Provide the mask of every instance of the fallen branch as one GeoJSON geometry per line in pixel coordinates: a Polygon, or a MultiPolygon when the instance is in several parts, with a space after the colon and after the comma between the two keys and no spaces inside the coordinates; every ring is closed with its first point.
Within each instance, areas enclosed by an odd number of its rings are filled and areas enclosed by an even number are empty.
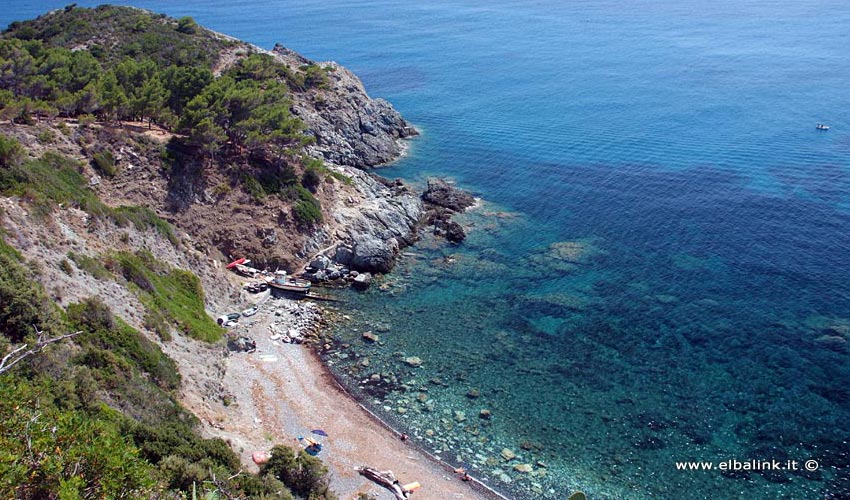
{"type": "Polygon", "coordinates": [[[362,467],[357,469],[360,474],[378,484],[391,491],[395,495],[397,500],[407,500],[410,494],[403,489],[391,471],[380,471],[376,469],[368,467],[362,467]]]}
{"type": "Polygon", "coordinates": [[[37,339],[33,345],[23,344],[15,348],[0,360],[0,375],[8,371],[17,364],[28,357],[40,352],[47,346],[64,340],[73,337],[82,333],[82,331],[70,333],[56,337],[47,337],[43,331],[39,331],[36,327],[37,339]]]}

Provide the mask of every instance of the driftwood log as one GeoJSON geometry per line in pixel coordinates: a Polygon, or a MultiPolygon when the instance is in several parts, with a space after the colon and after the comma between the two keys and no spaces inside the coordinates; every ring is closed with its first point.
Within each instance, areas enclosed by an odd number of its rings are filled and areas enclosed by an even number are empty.
{"type": "Polygon", "coordinates": [[[399,482],[395,477],[392,471],[380,471],[376,469],[368,467],[361,467],[357,471],[365,477],[391,491],[396,496],[397,500],[407,500],[409,497],[409,493],[403,490],[399,482]]]}

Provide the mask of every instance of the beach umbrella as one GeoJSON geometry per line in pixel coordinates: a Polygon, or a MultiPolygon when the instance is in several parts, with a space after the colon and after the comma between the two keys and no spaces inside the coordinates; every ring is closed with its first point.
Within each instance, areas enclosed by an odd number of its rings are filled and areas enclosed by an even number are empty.
{"type": "Polygon", "coordinates": [[[324,430],[318,429],[314,429],[316,430],[312,430],[312,433],[318,435],[327,437],[328,435],[324,430]]]}

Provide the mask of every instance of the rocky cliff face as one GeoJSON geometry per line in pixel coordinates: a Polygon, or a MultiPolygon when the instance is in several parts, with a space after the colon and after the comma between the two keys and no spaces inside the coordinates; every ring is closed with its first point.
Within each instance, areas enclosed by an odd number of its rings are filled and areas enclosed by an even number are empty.
{"type": "MultiPolygon", "coordinates": [[[[388,102],[382,99],[373,99],[368,96],[362,83],[357,76],[347,69],[334,62],[318,63],[328,70],[329,84],[324,88],[294,93],[292,110],[308,125],[307,133],[315,137],[316,142],[307,148],[308,153],[333,164],[366,168],[393,161],[402,153],[402,147],[398,140],[418,134],[388,102]]],[[[294,68],[314,62],[278,44],[272,52],[279,60],[294,68]]]]}
{"type": "Polygon", "coordinates": [[[413,243],[417,237],[418,226],[423,214],[423,207],[419,197],[406,186],[399,182],[390,181],[368,173],[351,168],[339,168],[340,171],[352,178],[353,193],[333,206],[330,225],[332,229],[329,240],[334,243],[322,253],[338,264],[362,271],[385,273],[391,269],[399,250],[413,243]]]}

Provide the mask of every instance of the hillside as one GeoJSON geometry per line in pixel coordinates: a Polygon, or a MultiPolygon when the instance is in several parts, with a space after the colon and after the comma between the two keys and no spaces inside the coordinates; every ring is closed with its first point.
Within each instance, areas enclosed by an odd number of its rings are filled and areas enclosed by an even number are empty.
{"type": "MultiPolygon", "coordinates": [[[[315,251],[341,243],[356,250],[357,235],[337,236],[339,226],[346,223],[346,215],[336,216],[335,207],[358,204],[360,200],[390,195],[395,200],[390,207],[376,207],[376,212],[404,205],[405,218],[380,239],[396,238],[401,245],[412,239],[416,220],[420,215],[413,198],[400,190],[389,191],[369,176],[350,170],[374,166],[398,157],[401,151],[398,139],[416,132],[384,101],[369,98],[356,76],[334,63],[317,64],[279,46],[272,53],[201,28],[190,19],[176,20],[133,8],[101,7],[94,9],[71,8],[56,11],[29,22],[13,23],[0,40],[0,66],[5,67],[0,94],[0,131],[19,140],[31,153],[54,149],[85,163],[81,173],[94,182],[98,195],[114,204],[142,204],[191,235],[194,247],[215,259],[249,256],[258,264],[293,270],[315,251]]],[[[380,252],[394,254],[398,244],[381,245],[380,252]]]]}
{"type": "MultiPolygon", "coordinates": [[[[228,393],[221,382],[227,363],[226,332],[210,318],[247,305],[238,281],[222,269],[228,259],[247,255],[258,265],[297,271],[320,251],[355,270],[385,272],[400,249],[415,240],[423,210],[419,198],[399,182],[390,182],[362,170],[397,158],[402,150],[397,140],[416,133],[386,101],[370,99],[357,77],[335,63],[314,63],[280,46],[269,52],[200,27],[191,18],[176,19],[132,8],[103,6],[93,9],[71,7],[11,25],[0,39],[0,353],[6,357],[0,367],[0,496],[19,498],[186,498],[197,493],[212,498],[336,498],[322,461],[282,446],[274,449],[271,462],[255,473],[244,472],[247,449],[208,436],[217,423],[199,420],[193,413],[238,412],[239,395],[228,393]],[[12,367],[9,363],[30,348],[33,354],[12,367]],[[42,341],[74,334],[43,349],[42,341]]],[[[285,318],[313,340],[319,316],[313,306],[281,300],[285,318]]]]}

